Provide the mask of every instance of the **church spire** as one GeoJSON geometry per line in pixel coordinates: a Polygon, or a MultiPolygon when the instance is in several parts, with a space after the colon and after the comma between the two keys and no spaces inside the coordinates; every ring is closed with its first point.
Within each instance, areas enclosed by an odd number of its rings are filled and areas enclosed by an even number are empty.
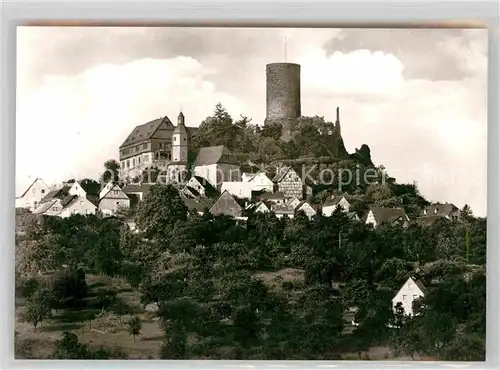
{"type": "Polygon", "coordinates": [[[184,126],[185,122],[185,118],[183,114],[182,110],[181,110],[178,116],[178,125],[180,125],[184,126]]]}

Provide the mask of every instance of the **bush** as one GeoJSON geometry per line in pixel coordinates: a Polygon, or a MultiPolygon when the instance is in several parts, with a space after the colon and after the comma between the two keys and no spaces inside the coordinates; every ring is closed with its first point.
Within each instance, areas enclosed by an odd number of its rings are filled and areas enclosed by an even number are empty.
{"type": "Polygon", "coordinates": [[[21,297],[29,299],[33,294],[39,287],[40,286],[40,282],[36,279],[35,278],[31,278],[26,280],[22,280],[19,282],[18,288],[16,293],[21,297]]]}
{"type": "Polygon", "coordinates": [[[80,269],[66,269],[58,272],[55,276],[52,283],[52,288],[57,304],[58,308],[73,308],[81,306],[83,304],[83,300],[87,295],[87,287],[84,270],[80,269]]]}

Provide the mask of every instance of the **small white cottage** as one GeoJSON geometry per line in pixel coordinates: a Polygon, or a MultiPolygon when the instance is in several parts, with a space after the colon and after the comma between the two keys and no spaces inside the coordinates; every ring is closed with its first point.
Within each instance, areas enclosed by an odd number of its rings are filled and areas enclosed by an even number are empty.
{"type": "Polygon", "coordinates": [[[427,291],[421,282],[410,277],[404,284],[392,300],[392,306],[394,311],[396,305],[400,302],[401,303],[406,315],[413,316],[413,302],[420,297],[424,297],[427,291]]]}

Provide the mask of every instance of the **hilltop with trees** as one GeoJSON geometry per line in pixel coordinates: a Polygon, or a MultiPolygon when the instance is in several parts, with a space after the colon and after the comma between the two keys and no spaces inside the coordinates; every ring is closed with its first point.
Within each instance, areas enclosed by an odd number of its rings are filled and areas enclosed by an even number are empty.
{"type": "MultiPolygon", "coordinates": [[[[294,219],[278,219],[272,214],[251,214],[245,225],[227,216],[200,215],[187,209],[175,187],[156,183],[138,206],[135,221],[141,232],[132,232],[122,218],[75,215],[65,219],[49,217],[31,227],[16,244],[16,299],[18,303],[16,330],[16,358],[118,358],[295,360],[362,359],[371,347],[388,348],[386,358],[401,358],[480,361],[485,359],[486,251],[486,219],[474,217],[468,208],[464,208],[461,221],[437,222],[430,226],[411,223],[408,228],[386,225],[375,228],[349,218],[339,209],[328,218],[319,214],[310,219],[300,212],[294,219]],[[414,306],[419,315],[408,318],[393,312],[390,301],[409,276],[421,280],[429,292],[414,306]],[[60,333],[59,340],[50,339],[47,333],[60,333]],[[43,352],[36,345],[36,338],[43,339],[43,352]]],[[[340,141],[327,134],[330,123],[319,117],[301,118],[293,130],[300,133],[286,143],[279,141],[278,128],[254,126],[246,116],[235,122],[219,104],[213,116],[206,119],[193,139],[194,150],[207,145],[225,145],[234,152],[242,164],[255,163],[271,164],[276,161],[300,161],[343,168],[375,169],[381,177],[385,169],[373,165],[368,146],[364,145],[353,154],[348,154],[340,141]]],[[[409,215],[415,215],[428,203],[420,194],[416,184],[400,184],[387,176],[387,181],[346,187],[342,192],[361,216],[371,205],[404,207],[409,215]]],[[[338,190],[334,184],[314,188],[313,200],[319,203],[338,190]]],[[[108,162],[105,168],[113,168],[114,163],[108,162]]]]}

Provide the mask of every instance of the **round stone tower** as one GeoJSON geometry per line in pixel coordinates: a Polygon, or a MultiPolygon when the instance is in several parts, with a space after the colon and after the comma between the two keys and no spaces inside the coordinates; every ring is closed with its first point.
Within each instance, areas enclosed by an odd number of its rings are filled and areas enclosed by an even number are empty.
{"type": "Polygon", "coordinates": [[[267,94],[266,100],[267,104],[265,124],[272,123],[279,123],[283,126],[282,137],[285,140],[290,138],[290,122],[301,116],[300,70],[300,65],[292,63],[271,63],[266,66],[267,94]]]}

